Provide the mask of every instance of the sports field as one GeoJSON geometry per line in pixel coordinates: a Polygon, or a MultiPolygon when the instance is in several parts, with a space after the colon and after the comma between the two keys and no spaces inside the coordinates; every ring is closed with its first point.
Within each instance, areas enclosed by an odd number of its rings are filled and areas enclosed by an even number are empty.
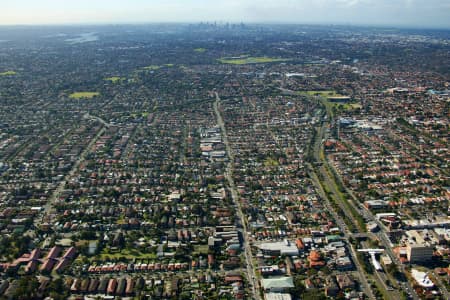
{"type": "Polygon", "coordinates": [[[14,71],[6,71],[4,72],[0,72],[0,76],[10,76],[15,75],[18,73],[14,71]]]}
{"type": "Polygon", "coordinates": [[[242,57],[238,58],[222,58],[218,59],[218,61],[224,64],[232,64],[237,65],[252,64],[267,63],[280,62],[289,61],[289,59],[280,58],[262,57],[242,57]]]}
{"type": "Polygon", "coordinates": [[[98,96],[101,94],[98,92],[75,92],[71,94],[70,93],[69,98],[74,99],[90,99],[94,97],[98,96]]]}

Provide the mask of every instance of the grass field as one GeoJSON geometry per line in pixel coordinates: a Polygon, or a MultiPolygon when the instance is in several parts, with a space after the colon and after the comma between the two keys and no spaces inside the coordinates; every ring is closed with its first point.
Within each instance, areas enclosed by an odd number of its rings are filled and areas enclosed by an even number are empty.
{"type": "Polygon", "coordinates": [[[196,52],[201,53],[207,52],[206,51],[206,49],[204,48],[197,48],[193,50],[196,52]]]}
{"type": "Polygon", "coordinates": [[[272,158],[266,158],[264,161],[264,166],[268,167],[273,166],[271,167],[276,166],[278,166],[279,165],[278,161],[272,158]]]}
{"type": "Polygon", "coordinates": [[[126,249],[119,251],[111,251],[110,253],[108,249],[104,249],[100,254],[99,257],[102,260],[106,260],[106,258],[110,259],[108,260],[117,259],[121,257],[125,257],[127,259],[132,259],[136,258],[143,259],[154,259],[156,258],[156,254],[152,253],[143,253],[135,249],[126,249]]]}
{"type": "Polygon", "coordinates": [[[195,245],[194,247],[193,254],[196,255],[207,255],[208,253],[208,249],[210,248],[206,245],[195,245]]]}
{"type": "Polygon", "coordinates": [[[10,76],[15,75],[18,73],[14,71],[6,71],[4,72],[0,72],[0,76],[10,76]]]}
{"type": "MultiPolygon", "coordinates": [[[[342,105],[344,110],[350,110],[362,108],[362,105],[359,103],[347,103],[343,104],[340,105],[342,105]]],[[[338,105],[339,107],[339,104],[338,105]]]]}
{"type": "Polygon", "coordinates": [[[330,97],[338,97],[343,96],[331,90],[319,91],[311,90],[309,91],[299,91],[298,94],[303,95],[313,96],[330,97]]]}
{"type": "Polygon", "coordinates": [[[129,115],[133,118],[137,118],[140,117],[147,118],[150,113],[145,111],[141,113],[133,113],[129,115]]]}
{"type": "Polygon", "coordinates": [[[318,91],[316,90],[311,90],[309,91],[299,91],[296,93],[300,95],[313,96],[319,96],[323,99],[321,99],[322,103],[326,106],[327,110],[331,113],[333,107],[338,108],[336,109],[351,110],[357,109],[362,107],[360,103],[356,102],[340,103],[336,102],[332,102],[327,99],[329,97],[340,97],[344,96],[340,94],[335,91],[331,90],[318,91]]]}
{"type": "Polygon", "coordinates": [[[109,81],[113,83],[117,83],[125,80],[127,79],[125,77],[113,76],[112,77],[104,78],[105,81],[109,81]]]}
{"type": "Polygon", "coordinates": [[[168,63],[169,64],[160,65],[162,66],[156,65],[150,65],[142,68],[143,70],[147,70],[151,71],[158,70],[164,67],[169,67],[167,68],[174,67],[174,64],[168,63]]]}
{"type": "Polygon", "coordinates": [[[94,97],[98,96],[101,94],[98,92],[76,92],[69,95],[69,98],[74,99],[90,99],[94,97]]]}
{"type": "Polygon", "coordinates": [[[240,58],[221,58],[217,60],[223,64],[232,64],[237,65],[252,64],[265,63],[282,62],[289,61],[289,59],[280,58],[262,57],[244,57],[240,58]]]}
{"type": "Polygon", "coordinates": [[[152,71],[153,70],[157,70],[161,68],[161,66],[155,65],[151,65],[149,66],[143,67],[144,70],[148,70],[152,71]]]}

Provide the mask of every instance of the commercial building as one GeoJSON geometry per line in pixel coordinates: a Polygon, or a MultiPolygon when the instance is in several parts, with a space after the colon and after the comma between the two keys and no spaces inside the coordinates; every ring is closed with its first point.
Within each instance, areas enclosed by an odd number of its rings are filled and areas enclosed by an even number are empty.
{"type": "Polygon", "coordinates": [[[286,240],[285,241],[279,242],[262,243],[258,248],[266,255],[270,255],[277,256],[282,255],[291,256],[295,256],[299,255],[299,251],[295,243],[291,243],[290,241],[286,240]]]}
{"type": "Polygon", "coordinates": [[[292,298],[292,296],[290,294],[286,293],[265,293],[264,295],[264,299],[267,300],[291,300],[292,298]]]}
{"type": "Polygon", "coordinates": [[[284,292],[290,289],[295,287],[293,282],[293,278],[291,277],[273,277],[275,278],[271,278],[263,279],[261,280],[261,284],[264,290],[264,291],[277,293],[278,292],[284,292]]]}
{"type": "Polygon", "coordinates": [[[431,259],[433,255],[433,248],[429,246],[421,244],[414,244],[412,245],[408,245],[407,248],[407,258],[410,263],[416,263],[425,262],[431,260],[431,259]]]}
{"type": "Polygon", "coordinates": [[[383,209],[388,207],[388,202],[383,200],[367,200],[369,201],[365,201],[364,204],[367,209],[383,209]]]}
{"type": "Polygon", "coordinates": [[[415,269],[411,269],[411,274],[414,279],[421,287],[426,288],[433,288],[434,286],[434,284],[428,276],[428,274],[424,272],[419,271],[415,269]]]}

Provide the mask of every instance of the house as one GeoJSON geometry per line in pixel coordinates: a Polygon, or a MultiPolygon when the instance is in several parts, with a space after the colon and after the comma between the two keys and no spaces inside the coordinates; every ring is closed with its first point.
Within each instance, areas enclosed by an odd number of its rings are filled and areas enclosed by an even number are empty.
{"type": "Polygon", "coordinates": [[[338,285],[341,290],[351,289],[355,289],[356,284],[355,283],[355,282],[349,275],[345,274],[340,274],[336,275],[336,280],[338,285]]]}
{"type": "Polygon", "coordinates": [[[321,267],[325,265],[325,261],[322,259],[321,255],[318,251],[312,250],[314,251],[311,251],[308,258],[309,258],[309,261],[310,267],[321,267]]]}
{"type": "Polygon", "coordinates": [[[334,277],[330,276],[326,279],[325,291],[325,295],[328,297],[335,297],[337,296],[339,292],[339,288],[334,277]]]}

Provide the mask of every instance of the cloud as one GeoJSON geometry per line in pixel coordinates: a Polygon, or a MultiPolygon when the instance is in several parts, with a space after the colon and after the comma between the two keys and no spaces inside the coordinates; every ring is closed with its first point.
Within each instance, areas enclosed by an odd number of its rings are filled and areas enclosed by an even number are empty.
{"type": "Polygon", "coordinates": [[[76,23],[81,22],[100,23],[154,22],[192,22],[203,21],[260,22],[316,23],[381,25],[437,26],[450,28],[450,13],[448,0],[126,0],[81,0],[73,1],[51,0],[17,0],[4,3],[0,12],[0,23],[76,23]]]}
{"type": "Polygon", "coordinates": [[[362,4],[365,4],[371,1],[359,0],[337,0],[337,3],[340,3],[345,5],[346,6],[354,6],[362,4]]]}

